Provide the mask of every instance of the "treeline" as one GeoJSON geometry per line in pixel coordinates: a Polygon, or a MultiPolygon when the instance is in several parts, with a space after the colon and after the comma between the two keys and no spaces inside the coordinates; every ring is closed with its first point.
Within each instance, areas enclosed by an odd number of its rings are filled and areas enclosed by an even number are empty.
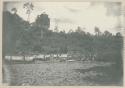
{"type": "Polygon", "coordinates": [[[50,25],[50,20],[47,14],[42,14],[38,16],[37,17],[35,22],[34,23],[30,23],[27,21],[25,21],[19,16],[15,13],[16,14],[9,13],[11,12],[5,11],[7,12],[3,12],[3,41],[4,53],[7,55],[22,55],[41,54],[65,54],[76,55],[80,57],[88,58],[90,59],[95,58],[98,60],[104,60],[109,61],[122,59],[123,39],[123,38],[119,32],[114,35],[108,31],[103,32],[102,33],[98,27],[95,27],[95,34],[92,34],[88,32],[83,31],[79,26],[74,33],[72,30],[67,33],[65,31],[61,31],[59,32],[57,27],[55,27],[55,31],[52,31],[48,29],[50,25]]]}

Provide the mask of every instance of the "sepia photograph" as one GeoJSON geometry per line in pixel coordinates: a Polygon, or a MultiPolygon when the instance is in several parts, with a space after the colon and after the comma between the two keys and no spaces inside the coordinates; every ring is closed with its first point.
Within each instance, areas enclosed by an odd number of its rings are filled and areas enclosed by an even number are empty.
{"type": "Polygon", "coordinates": [[[2,11],[2,83],[11,86],[123,86],[123,71],[124,73],[123,67],[124,63],[123,62],[123,50],[124,46],[123,41],[124,39],[122,31],[122,27],[123,27],[122,23],[121,18],[124,14],[121,14],[122,6],[122,2],[101,2],[97,1],[75,2],[56,2],[20,1],[4,1],[2,11]]]}

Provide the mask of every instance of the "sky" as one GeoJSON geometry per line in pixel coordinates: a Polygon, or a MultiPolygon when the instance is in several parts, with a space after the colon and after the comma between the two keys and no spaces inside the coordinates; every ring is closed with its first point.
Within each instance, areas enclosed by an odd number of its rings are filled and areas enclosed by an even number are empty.
{"type": "MultiPolygon", "coordinates": [[[[30,18],[30,22],[34,22],[37,16],[44,12],[49,15],[50,21],[50,30],[54,30],[55,26],[58,26],[59,31],[63,31],[64,30],[67,32],[72,29],[74,31],[76,30],[79,25],[82,29],[83,30],[87,32],[94,33],[94,30],[95,26],[101,28],[99,29],[103,32],[106,30],[111,31],[109,32],[115,33],[119,31],[120,31],[118,27],[120,26],[120,3],[116,3],[94,2],[32,2],[32,3],[34,6],[34,8],[32,12],[31,13],[30,18]]],[[[12,11],[10,10],[13,8],[17,8],[17,14],[25,20],[27,20],[27,18],[26,9],[23,8],[23,4],[27,2],[6,2],[4,5],[4,10],[12,11]]]]}

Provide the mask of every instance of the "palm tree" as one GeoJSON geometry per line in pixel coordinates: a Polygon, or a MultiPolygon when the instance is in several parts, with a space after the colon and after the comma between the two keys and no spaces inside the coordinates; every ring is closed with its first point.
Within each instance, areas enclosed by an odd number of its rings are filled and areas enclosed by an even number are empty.
{"type": "Polygon", "coordinates": [[[34,5],[32,3],[28,2],[24,4],[23,7],[24,8],[26,9],[26,13],[28,16],[27,21],[31,22],[30,21],[30,16],[32,9],[33,11],[34,5]]]}

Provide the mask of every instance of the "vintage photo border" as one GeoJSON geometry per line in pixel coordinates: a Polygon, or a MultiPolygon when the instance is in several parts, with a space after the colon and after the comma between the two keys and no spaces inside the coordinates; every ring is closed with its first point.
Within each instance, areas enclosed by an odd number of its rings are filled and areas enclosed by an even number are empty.
{"type": "MultiPolygon", "coordinates": [[[[125,63],[125,59],[124,61],[125,57],[125,0],[0,0],[0,88],[45,88],[43,87],[50,88],[60,88],[58,87],[67,88],[77,88],[75,87],[80,88],[124,88],[125,84],[125,80],[124,82],[125,76],[124,77],[125,73],[125,70],[122,71],[124,72],[123,77],[123,86],[7,86],[6,84],[2,84],[2,14],[3,6],[3,2],[10,1],[23,1],[25,2],[30,1],[37,2],[35,1],[40,2],[72,2],[70,3],[75,2],[86,2],[88,1],[93,2],[97,2],[95,1],[100,2],[119,2],[123,3],[121,5],[121,17],[120,15],[121,19],[120,17],[121,21],[121,26],[122,26],[121,30],[122,28],[121,32],[124,38],[123,39],[124,42],[123,47],[123,63],[125,63]]],[[[125,64],[123,64],[124,67],[123,68],[125,69],[125,64]]]]}

